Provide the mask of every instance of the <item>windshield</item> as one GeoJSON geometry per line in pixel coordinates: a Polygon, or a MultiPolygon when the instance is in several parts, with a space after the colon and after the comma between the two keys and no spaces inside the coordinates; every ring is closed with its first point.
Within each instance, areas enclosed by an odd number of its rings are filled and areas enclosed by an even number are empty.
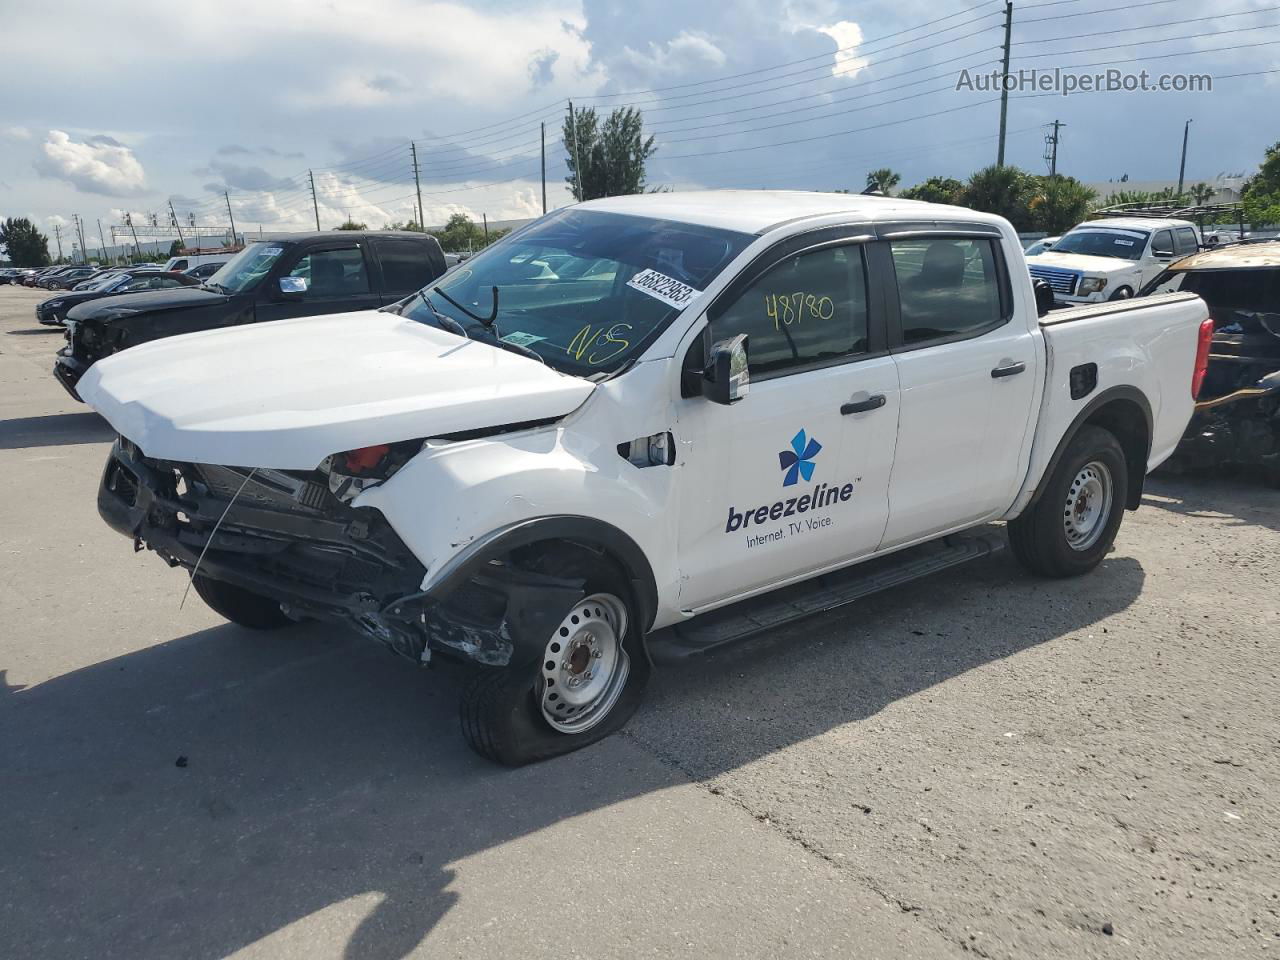
{"type": "Polygon", "coordinates": [[[224,264],[207,282],[211,286],[219,287],[229,292],[242,292],[250,289],[260,282],[284,252],[284,246],[278,243],[270,243],[256,242],[251,244],[224,264]]]}
{"type": "Polygon", "coordinates": [[[428,287],[423,292],[430,305],[415,297],[396,308],[404,315],[424,323],[438,323],[431,308],[461,325],[473,339],[497,338],[508,345],[533,351],[558,371],[585,377],[614,372],[636,356],[754,239],[752,235],[670,221],[571,208],[555,213],[498,242],[447,273],[436,285],[447,297],[428,287]],[[476,317],[487,320],[494,308],[494,287],[498,288],[495,328],[491,333],[476,317]]]}
{"type": "Polygon", "coordinates": [[[109,288],[122,278],[120,273],[110,273],[90,282],[85,289],[91,291],[98,292],[109,288]]]}
{"type": "Polygon", "coordinates": [[[1139,231],[1087,230],[1077,230],[1064,235],[1052,248],[1052,253],[1066,253],[1108,257],[1132,260],[1140,260],[1150,234],[1139,231]]]}

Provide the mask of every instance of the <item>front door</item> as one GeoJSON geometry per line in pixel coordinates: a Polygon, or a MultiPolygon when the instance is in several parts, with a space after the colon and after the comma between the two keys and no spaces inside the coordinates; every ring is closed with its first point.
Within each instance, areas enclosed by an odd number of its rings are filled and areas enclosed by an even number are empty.
{"type": "Polygon", "coordinates": [[[851,241],[808,250],[800,239],[753,269],[708,312],[712,342],[747,333],[751,384],[747,397],[727,407],[696,396],[682,399],[679,410],[681,508],[679,534],[682,609],[696,610],[868,555],[879,545],[888,514],[887,487],[893,455],[898,403],[897,372],[885,351],[880,297],[869,292],[863,245],[851,241]]]}
{"type": "Polygon", "coordinates": [[[998,238],[932,236],[889,240],[901,318],[891,333],[902,391],[897,449],[890,487],[890,516],[883,546],[888,548],[1002,515],[1014,501],[1024,475],[1032,410],[1037,400],[1037,340],[1022,317],[1015,317],[1007,270],[998,238]]]}
{"type": "Polygon", "coordinates": [[[374,309],[381,305],[380,298],[374,290],[366,257],[359,243],[335,241],[322,247],[307,248],[292,265],[286,265],[277,276],[300,279],[305,288],[300,295],[289,298],[282,297],[278,279],[270,279],[265,284],[255,312],[257,321],[266,321],[325,314],[374,309]]]}

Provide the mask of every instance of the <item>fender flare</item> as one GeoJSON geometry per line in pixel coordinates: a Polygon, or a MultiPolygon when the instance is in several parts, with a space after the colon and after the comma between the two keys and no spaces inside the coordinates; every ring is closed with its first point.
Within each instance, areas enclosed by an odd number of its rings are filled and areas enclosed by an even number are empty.
{"type": "Polygon", "coordinates": [[[1133,402],[1143,412],[1146,428],[1146,449],[1143,454],[1142,471],[1131,486],[1127,507],[1135,510],[1140,500],[1153,436],[1154,420],[1149,401],[1143,392],[1134,386],[1124,385],[1108,388],[1088,402],[1070,423],[1037,481],[1035,491],[1022,513],[1026,513],[1037,505],[1043,495],[1046,480],[1054,473],[1068,446],[1088,420],[1102,408],[1111,402],[1122,400],[1133,402]]]}
{"type": "Polygon", "coordinates": [[[644,552],[628,534],[604,521],[578,515],[550,515],[523,520],[498,529],[473,541],[443,564],[435,574],[429,575],[422,591],[430,599],[441,600],[476,574],[494,557],[533,543],[552,540],[568,541],[598,547],[618,559],[631,584],[645,634],[651,629],[657,610],[658,599],[656,581],[651,565],[644,552]]]}

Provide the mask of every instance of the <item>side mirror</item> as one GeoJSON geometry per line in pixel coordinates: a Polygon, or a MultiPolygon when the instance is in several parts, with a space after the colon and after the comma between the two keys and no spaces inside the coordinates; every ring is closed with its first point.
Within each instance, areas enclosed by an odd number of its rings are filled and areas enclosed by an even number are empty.
{"type": "Polygon", "coordinates": [[[703,373],[702,384],[702,395],[713,402],[725,405],[730,405],[744,398],[749,393],[748,336],[743,334],[713,345],[709,362],[703,373]]]}
{"type": "Polygon", "coordinates": [[[301,299],[308,289],[308,281],[305,277],[286,276],[280,278],[278,282],[281,299],[292,300],[301,299]]]}
{"type": "Polygon", "coordinates": [[[1048,282],[1042,279],[1037,279],[1032,282],[1035,295],[1038,317],[1044,317],[1051,311],[1055,303],[1054,291],[1048,282]]]}

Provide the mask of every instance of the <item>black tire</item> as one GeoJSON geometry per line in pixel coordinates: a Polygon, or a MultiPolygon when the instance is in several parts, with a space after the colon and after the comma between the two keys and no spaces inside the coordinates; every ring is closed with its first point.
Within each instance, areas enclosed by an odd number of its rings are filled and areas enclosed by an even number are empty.
{"type": "Polygon", "coordinates": [[[607,561],[575,557],[565,562],[554,565],[555,575],[568,579],[583,579],[586,595],[605,593],[618,597],[627,605],[627,628],[621,644],[630,662],[624,685],[606,713],[590,728],[577,733],[566,733],[552,727],[543,715],[539,694],[543,680],[543,659],[541,649],[538,658],[503,668],[479,668],[463,689],[460,706],[462,736],[474,751],[497,764],[514,767],[559,756],[600,741],[625,725],[640,704],[650,671],[633,593],[625,577],[607,561]]]}
{"type": "Polygon", "coordinates": [[[1128,464],[1120,443],[1110,431],[1097,426],[1084,425],[1070,442],[1036,504],[1008,524],[1010,542],[1016,557],[1031,572],[1048,577],[1069,577],[1087,573],[1100,563],[1112,546],[1122,520],[1128,493],[1128,464]],[[1105,467],[1110,477],[1110,501],[1105,516],[1100,516],[1097,538],[1080,549],[1070,543],[1065,521],[1073,490],[1086,467],[1096,463],[1105,467]]]}
{"type": "Polygon", "coordinates": [[[1118,301],[1130,299],[1135,295],[1133,289],[1127,286],[1121,286],[1109,297],[1109,301],[1118,301]]]}
{"type": "Polygon", "coordinates": [[[273,630],[291,625],[295,622],[283,613],[278,602],[235,585],[198,574],[193,579],[193,588],[209,607],[227,620],[244,627],[257,630],[273,630]]]}

